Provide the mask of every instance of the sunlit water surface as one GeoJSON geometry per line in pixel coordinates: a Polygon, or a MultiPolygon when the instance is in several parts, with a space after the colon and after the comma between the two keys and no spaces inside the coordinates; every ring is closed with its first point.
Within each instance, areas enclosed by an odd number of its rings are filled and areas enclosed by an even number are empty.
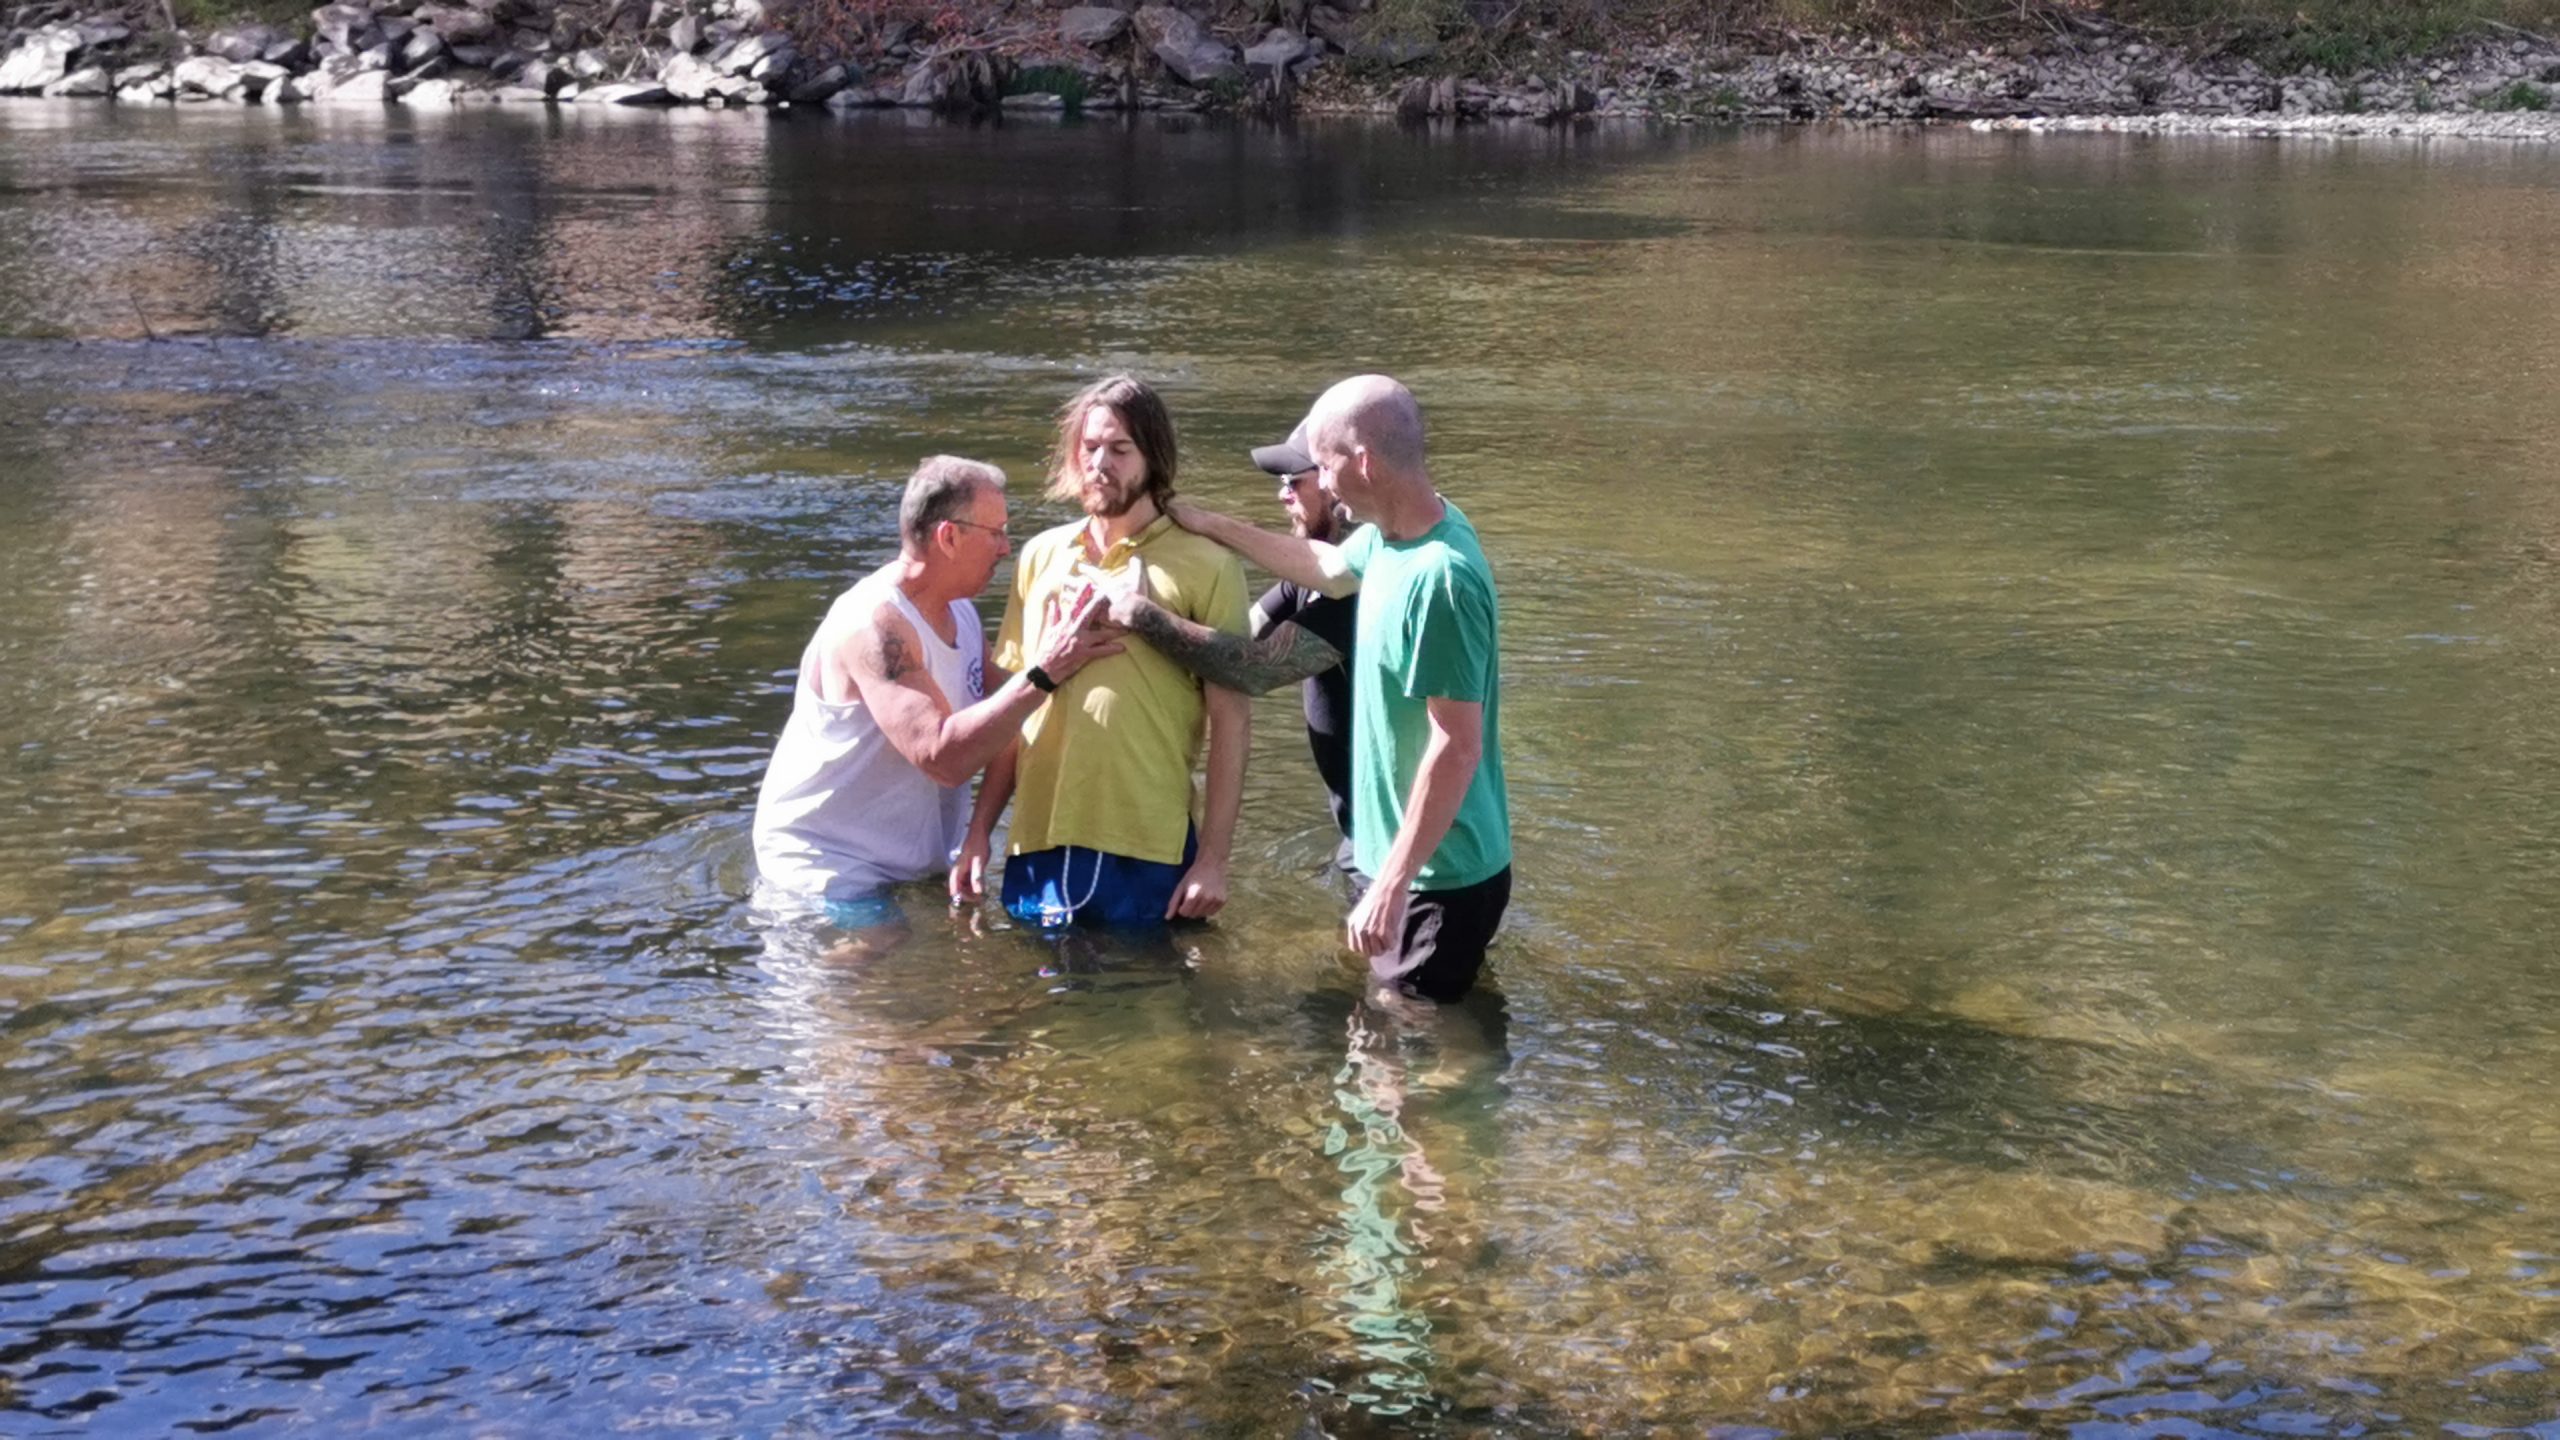
{"type": "Polygon", "coordinates": [[[0,1433],[1116,1433],[2553,1434],[2560,1411],[2560,959],[2560,158],[2529,150],[1916,134],[942,125],[754,117],[145,113],[19,102],[0,118],[0,1433]],[[1335,943],[1325,821],[1288,696],[1262,701],[1232,906],[1211,928],[1059,946],[915,892],[904,948],[854,968],[750,911],[746,816],[802,641],[832,591],[890,554],[898,482],[931,449],[1004,463],[1027,535],[1047,414],[1080,379],[1126,365],[1161,380],[1183,426],[1192,494],[1273,516],[1243,456],[1341,372],[1392,369],[1429,404],[1441,482],[1476,518],[1500,572],[1519,891],[1487,995],[1435,1020],[1374,1013],[1335,943]]]}

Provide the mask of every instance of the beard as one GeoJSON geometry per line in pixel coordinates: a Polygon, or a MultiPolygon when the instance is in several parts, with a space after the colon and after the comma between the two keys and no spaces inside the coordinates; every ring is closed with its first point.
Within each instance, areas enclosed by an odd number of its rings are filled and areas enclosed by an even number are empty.
{"type": "Polygon", "coordinates": [[[1084,512],[1089,516],[1101,519],[1116,519],[1126,514],[1152,493],[1142,479],[1122,486],[1106,478],[1088,480],[1079,490],[1079,499],[1084,512]]]}
{"type": "Polygon", "coordinates": [[[1335,543],[1339,535],[1351,525],[1346,509],[1337,502],[1330,502],[1304,519],[1291,517],[1291,531],[1297,538],[1320,543],[1335,543]]]}

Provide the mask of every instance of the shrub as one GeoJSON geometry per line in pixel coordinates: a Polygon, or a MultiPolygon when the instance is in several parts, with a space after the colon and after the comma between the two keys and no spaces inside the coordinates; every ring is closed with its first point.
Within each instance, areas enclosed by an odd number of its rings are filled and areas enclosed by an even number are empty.
{"type": "Polygon", "coordinates": [[[1028,67],[1013,71],[1002,83],[1002,93],[1007,96],[1045,93],[1056,94],[1063,100],[1066,114],[1080,114],[1090,91],[1090,82],[1083,72],[1071,66],[1053,64],[1028,67]]]}
{"type": "Polygon", "coordinates": [[[2547,111],[2551,106],[2550,94],[2539,86],[2520,80],[2505,87],[2484,94],[2475,102],[2478,109],[2485,111],[2530,112],[2547,111]]]}

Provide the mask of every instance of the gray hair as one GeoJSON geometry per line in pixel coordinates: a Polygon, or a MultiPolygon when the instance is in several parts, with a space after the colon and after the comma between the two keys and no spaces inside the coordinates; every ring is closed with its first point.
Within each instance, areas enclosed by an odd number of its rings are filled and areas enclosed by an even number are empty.
{"type": "Polygon", "coordinates": [[[900,531],[904,548],[920,552],[928,546],[938,524],[957,519],[981,491],[1002,491],[1007,479],[1002,471],[992,464],[950,455],[934,455],[923,460],[906,484],[900,511],[900,531]]]}

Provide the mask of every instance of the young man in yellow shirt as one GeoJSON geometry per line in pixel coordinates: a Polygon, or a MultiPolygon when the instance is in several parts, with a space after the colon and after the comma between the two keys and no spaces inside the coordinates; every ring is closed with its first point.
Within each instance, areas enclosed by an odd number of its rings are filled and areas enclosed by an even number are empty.
{"type": "MultiPolygon", "coordinates": [[[[1227,898],[1227,869],[1249,743],[1249,696],[1201,681],[1134,637],[1122,653],[1096,660],[1054,686],[1036,666],[1025,673],[1052,694],[1024,725],[1019,745],[988,767],[964,842],[960,867],[973,893],[980,887],[995,822],[1009,798],[1014,807],[1003,887],[1005,908],[1019,920],[1047,927],[1075,922],[1134,927],[1215,914],[1227,898]],[[1205,792],[1195,808],[1192,777],[1206,720],[1205,792]]],[[[1023,545],[999,636],[996,663],[1010,668],[1041,652],[1050,616],[1070,613],[1083,589],[1141,562],[1149,597],[1173,613],[1224,632],[1244,633],[1249,605],[1243,568],[1231,551],[1173,525],[1163,510],[1173,491],[1177,455],[1173,425],[1160,397],[1142,381],[1118,375],[1080,391],[1061,411],[1050,497],[1079,503],[1086,519],[1045,532],[1023,545]]]]}

